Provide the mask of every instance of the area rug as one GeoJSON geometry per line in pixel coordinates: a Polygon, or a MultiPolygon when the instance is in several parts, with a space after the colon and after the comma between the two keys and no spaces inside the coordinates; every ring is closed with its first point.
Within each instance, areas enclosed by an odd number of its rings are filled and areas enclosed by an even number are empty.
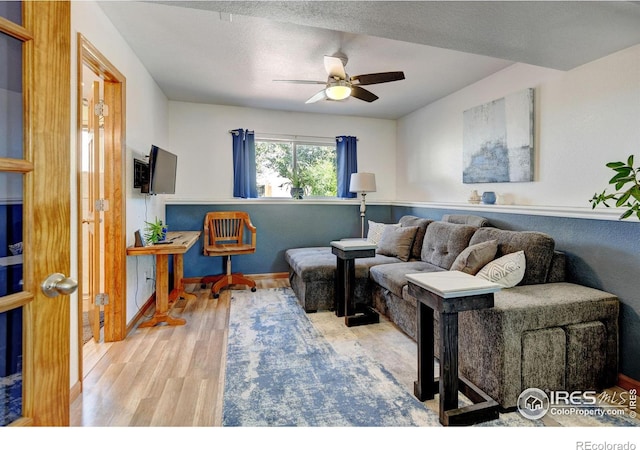
{"type": "MultiPolygon", "coordinates": [[[[379,362],[381,349],[372,352],[358,344],[348,346],[348,351],[337,344],[334,336],[324,335],[320,323],[323,312],[307,316],[290,288],[271,289],[232,291],[224,395],[223,426],[313,426],[370,427],[393,426],[440,426],[437,413],[437,398],[423,403],[416,399],[406,381],[402,384],[393,374],[399,374],[397,366],[387,368],[379,362]]],[[[498,419],[476,425],[482,427],[624,427],[640,425],[637,418],[607,414],[570,414],[531,420],[514,411],[500,414],[498,419]]],[[[462,394],[459,400],[460,406],[471,404],[462,394]]],[[[607,406],[594,408],[601,412],[606,412],[607,406]]]]}
{"type": "Polygon", "coordinates": [[[439,426],[438,417],[408,392],[404,390],[391,374],[374,361],[366,357],[346,358],[336,353],[325,339],[313,328],[290,288],[260,290],[254,294],[249,291],[233,291],[231,303],[224,399],[223,426],[439,426]]]}

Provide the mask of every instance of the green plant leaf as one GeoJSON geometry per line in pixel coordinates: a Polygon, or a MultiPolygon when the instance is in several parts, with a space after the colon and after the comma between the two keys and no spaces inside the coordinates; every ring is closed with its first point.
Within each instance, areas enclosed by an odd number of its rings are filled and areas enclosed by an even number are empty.
{"type": "Polygon", "coordinates": [[[634,161],[634,156],[632,155],[631,154],[628,158],[627,162],[628,166],[633,167],[634,161]]]}
{"type": "Polygon", "coordinates": [[[624,166],[626,165],[622,162],[618,161],[619,162],[610,162],[606,164],[606,167],[614,169],[620,167],[624,166]]]}
{"type": "Polygon", "coordinates": [[[625,219],[631,216],[633,212],[632,210],[628,210],[621,214],[622,215],[618,218],[621,220],[625,219]]]}
{"type": "Polygon", "coordinates": [[[631,195],[631,190],[627,190],[629,191],[624,192],[617,201],[616,203],[616,207],[620,207],[625,203],[627,202],[631,195]]]}

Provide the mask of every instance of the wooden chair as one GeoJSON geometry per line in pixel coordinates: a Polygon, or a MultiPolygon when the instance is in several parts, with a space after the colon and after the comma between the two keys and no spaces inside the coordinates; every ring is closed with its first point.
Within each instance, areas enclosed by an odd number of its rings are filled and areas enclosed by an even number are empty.
{"type": "Polygon", "coordinates": [[[249,216],[246,212],[230,211],[210,212],[206,214],[204,222],[204,254],[208,256],[225,257],[226,274],[202,277],[201,284],[213,283],[212,292],[214,298],[218,298],[221,289],[230,285],[245,285],[251,288],[252,293],[256,291],[256,283],[240,273],[232,273],[231,266],[231,255],[237,255],[255,253],[256,249],[256,227],[252,224],[249,216]],[[245,234],[245,228],[250,234],[250,240],[245,234]]]}

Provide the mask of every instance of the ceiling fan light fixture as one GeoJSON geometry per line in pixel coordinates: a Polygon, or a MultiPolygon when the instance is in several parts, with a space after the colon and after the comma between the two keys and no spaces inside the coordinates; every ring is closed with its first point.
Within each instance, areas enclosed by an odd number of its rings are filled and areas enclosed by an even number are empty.
{"type": "Polygon", "coordinates": [[[343,80],[339,80],[327,87],[325,91],[327,97],[332,100],[343,100],[347,98],[351,95],[351,86],[347,82],[343,80]]]}

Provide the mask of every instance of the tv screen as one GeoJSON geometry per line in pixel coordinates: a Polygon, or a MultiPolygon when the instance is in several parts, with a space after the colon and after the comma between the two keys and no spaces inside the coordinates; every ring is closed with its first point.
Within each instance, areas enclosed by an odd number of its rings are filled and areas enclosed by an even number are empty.
{"type": "Polygon", "coordinates": [[[152,194],[175,194],[176,173],[177,165],[177,156],[174,154],[156,146],[152,145],[149,157],[149,183],[147,193],[152,194]]]}

